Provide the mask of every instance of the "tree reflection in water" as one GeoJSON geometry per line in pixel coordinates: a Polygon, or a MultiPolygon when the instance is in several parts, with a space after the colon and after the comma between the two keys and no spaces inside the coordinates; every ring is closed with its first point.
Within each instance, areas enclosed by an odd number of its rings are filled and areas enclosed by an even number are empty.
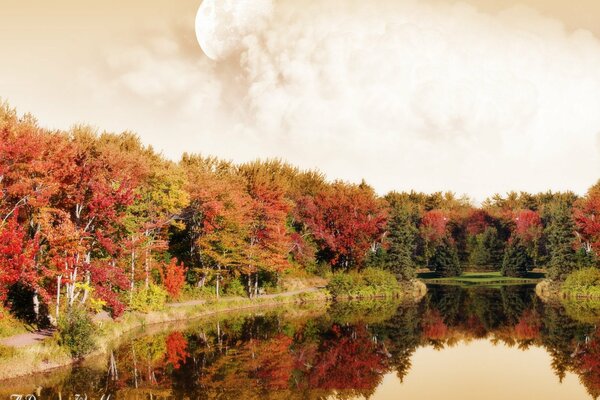
{"type": "Polygon", "coordinates": [[[327,312],[310,318],[296,317],[274,312],[258,316],[236,317],[201,325],[182,332],[177,331],[136,338],[117,348],[104,371],[83,367],[76,368],[58,384],[42,389],[43,398],[57,398],[59,393],[65,398],[72,393],[85,393],[93,397],[104,394],[127,399],[159,398],[316,399],[332,397],[342,399],[372,395],[386,373],[394,372],[401,381],[410,371],[412,355],[417,348],[428,345],[440,350],[463,342],[481,338],[525,350],[532,346],[543,346],[552,357],[552,367],[560,381],[568,371],[576,373],[591,396],[596,399],[600,394],[600,328],[591,321],[583,319],[580,323],[560,306],[544,305],[535,295],[531,287],[508,287],[465,289],[457,287],[433,287],[419,304],[400,304],[393,302],[358,302],[333,304],[327,312]]]}

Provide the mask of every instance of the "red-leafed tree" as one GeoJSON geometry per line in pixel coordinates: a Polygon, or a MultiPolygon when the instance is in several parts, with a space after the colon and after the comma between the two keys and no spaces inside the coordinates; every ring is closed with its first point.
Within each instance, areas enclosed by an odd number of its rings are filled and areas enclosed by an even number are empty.
{"type": "Polygon", "coordinates": [[[185,267],[182,262],[178,264],[177,259],[172,258],[169,264],[163,264],[163,266],[160,270],[161,279],[163,284],[165,288],[169,294],[174,300],[178,299],[183,288],[185,283],[185,267]]]}
{"type": "Polygon", "coordinates": [[[594,251],[596,255],[600,254],[600,182],[588,191],[586,197],[577,202],[574,208],[574,217],[579,237],[585,249],[589,252],[594,251]]]}
{"type": "Polygon", "coordinates": [[[372,188],[365,184],[355,185],[340,182],[336,182],[311,198],[305,198],[301,208],[301,214],[315,239],[319,247],[320,256],[331,264],[334,268],[346,270],[355,267],[361,267],[370,250],[374,250],[381,242],[385,230],[386,218],[386,212],[383,204],[376,196],[372,188]]]}
{"type": "Polygon", "coordinates": [[[517,212],[514,219],[515,221],[515,234],[519,236],[524,241],[527,243],[536,243],[541,237],[543,228],[541,218],[537,212],[529,210],[522,210],[517,212]]]}
{"type": "Polygon", "coordinates": [[[24,227],[18,223],[17,215],[15,214],[5,223],[0,225],[0,303],[4,302],[11,286],[19,282],[32,289],[47,294],[40,286],[39,278],[36,261],[36,257],[38,250],[38,245],[37,238],[32,240],[28,238],[27,232],[24,227]]]}

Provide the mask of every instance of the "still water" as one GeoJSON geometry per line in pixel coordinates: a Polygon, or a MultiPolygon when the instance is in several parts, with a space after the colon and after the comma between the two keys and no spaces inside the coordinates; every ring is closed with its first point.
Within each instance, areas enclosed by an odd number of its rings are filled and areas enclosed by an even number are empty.
{"type": "Polygon", "coordinates": [[[314,304],[301,309],[274,310],[235,315],[231,314],[181,327],[171,325],[149,329],[123,341],[107,356],[94,359],[69,371],[65,370],[2,384],[0,394],[8,399],[12,393],[35,393],[37,399],[67,399],[86,395],[90,399],[155,399],[355,399],[541,399],[595,399],[600,393],[600,325],[593,314],[582,309],[542,304],[530,286],[490,288],[433,287],[419,304],[403,304],[391,301],[337,303],[326,309],[314,304]]]}

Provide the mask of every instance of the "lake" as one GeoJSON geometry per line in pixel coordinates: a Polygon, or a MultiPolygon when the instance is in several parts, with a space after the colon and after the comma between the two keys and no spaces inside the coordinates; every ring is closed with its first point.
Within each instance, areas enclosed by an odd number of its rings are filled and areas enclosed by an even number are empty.
{"type": "Polygon", "coordinates": [[[336,303],[327,308],[318,303],[299,307],[229,314],[180,326],[176,324],[150,328],[122,340],[110,355],[91,359],[71,369],[5,382],[0,391],[3,396],[32,393],[39,399],[72,399],[79,395],[94,399],[166,399],[355,399],[513,399],[595,399],[600,393],[600,326],[594,316],[579,309],[545,304],[536,296],[532,286],[507,286],[496,288],[463,288],[455,286],[431,286],[427,295],[418,304],[404,304],[393,301],[369,301],[336,303]]]}

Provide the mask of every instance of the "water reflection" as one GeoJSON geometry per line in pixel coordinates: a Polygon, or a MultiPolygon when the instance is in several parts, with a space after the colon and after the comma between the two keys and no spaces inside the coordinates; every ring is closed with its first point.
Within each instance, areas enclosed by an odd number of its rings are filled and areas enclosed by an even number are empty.
{"type": "MultiPolygon", "coordinates": [[[[38,390],[39,398],[68,398],[76,393],[86,393],[90,399],[110,394],[112,399],[213,398],[258,399],[313,399],[393,396],[391,390],[411,374],[411,359],[421,360],[424,353],[432,363],[443,354],[456,354],[449,368],[460,374],[463,361],[484,362],[496,357],[501,368],[511,369],[511,362],[519,368],[531,361],[531,368],[537,368],[533,358],[549,353],[554,375],[552,382],[536,382],[549,387],[557,385],[569,374],[576,374],[588,394],[586,398],[597,398],[600,393],[600,329],[593,321],[570,314],[563,307],[545,305],[536,298],[531,287],[505,287],[497,289],[464,289],[457,287],[433,287],[420,304],[403,305],[392,302],[342,303],[333,305],[326,313],[306,315],[274,312],[256,316],[234,317],[202,324],[182,331],[164,332],[135,338],[116,348],[102,367],[80,366],[69,373],[46,377],[38,390]]],[[[476,378],[474,370],[460,382],[467,390],[476,378]]],[[[503,385],[518,384],[505,375],[503,385]]]]}

